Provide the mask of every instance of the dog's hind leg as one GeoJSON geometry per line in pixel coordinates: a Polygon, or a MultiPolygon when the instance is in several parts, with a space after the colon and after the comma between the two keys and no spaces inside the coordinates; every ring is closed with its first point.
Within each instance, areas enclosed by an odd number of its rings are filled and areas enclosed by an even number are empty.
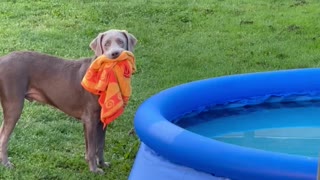
{"type": "Polygon", "coordinates": [[[3,115],[3,120],[0,131],[0,159],[2,164],[7,167],[12,167],[12,164],[9,162],[8,157],[7,148],[9,139],[12,132],[17,122],[20,117],[22,111],[23,105],[23,98],[22,100],[6,102],[2,101],[3,115]]]}
{"type": "Polygon", "coordinates": [[[22,88],[23,87],[18,87],[4,90],[6,89],[0,88],[0,97],[3,113],[3,121],[0,130],[0,160],[1,164],[7,167],[12,167],[12,165],[9,160],[8,157],[7,146],[8,148],[8,142],[11,134],[16,124],[19,119],[22,112],[24,100],[24,94],[22,88]]]}

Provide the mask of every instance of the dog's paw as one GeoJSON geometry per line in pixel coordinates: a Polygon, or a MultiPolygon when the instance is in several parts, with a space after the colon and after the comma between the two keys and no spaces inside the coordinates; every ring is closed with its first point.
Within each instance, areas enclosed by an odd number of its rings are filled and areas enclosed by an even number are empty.
{"type": "Polygon", "coordinates": [[[107,162],[100,162],[99,161],[98,166],[102,168],[106,168],[110,167],[111,163],[107,162]]]}
{"type": "Polygon", "coordinates": [[[14,164],[9,161],[8,160],[5,164],[3,161],[2,165],[7,168],[9,169],[13,169],[14,168],[14,164]]]}
{"type": "Polygon", "coordinates": [[[95,170],[91,170],[91,172],[98,174],[104,174],[104,171],[100,168],[96,168],[95,170]]]}
{"type": "Polygon", "coordinates": [[[134,128],[130,128],[132,129],[128,132],[128,135],[136,135],[135,129],[134,128]]]}

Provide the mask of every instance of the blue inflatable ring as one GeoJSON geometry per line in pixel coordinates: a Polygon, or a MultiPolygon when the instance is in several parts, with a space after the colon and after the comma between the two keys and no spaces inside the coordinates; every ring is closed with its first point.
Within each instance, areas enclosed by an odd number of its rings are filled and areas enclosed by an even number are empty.
{"type": "Polygon", "coordinates": [[[204,107],[208,107],[214,104],[220,104],[237,100],[274,95],[278,96],[292,94],[312,94],[320,92],[320,69],[301,69],[299,70],[291,70],[235,75],[202,80],[181,85],[165,90],[157,94],[150,98],[141,105],[136,113],[135,120],[135,126],[136,132],[142,142],[152,149],[159,155],[164,157],[172,162],[222,177],[227,177],[233,179],[246,179],[255,180],[268,179],[272,180],[277,179],[285,180],[298,179],[316,179],[317,167],[317,159],[308,157],[277,153],[237,146],[213,140],[191,132],[175,125],[172,121],[181,116],[194,110],[198,110],[204,107]]]}

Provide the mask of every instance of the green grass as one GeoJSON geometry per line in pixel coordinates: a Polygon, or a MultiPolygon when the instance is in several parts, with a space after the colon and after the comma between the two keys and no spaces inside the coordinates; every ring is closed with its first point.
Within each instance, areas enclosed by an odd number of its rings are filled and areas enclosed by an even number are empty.
{"type": "Polygon", "coordinates": [[[128,107],[123,115],[108,127],[105,154],[106,159],[112,163],[112,167],[106,170],[106,175],[97,175],[90,173],[84,159],[84,143],[81,123],[49,107],[31,103],[26,103],[24,112],[11,138],[9,149],[10,157],[16,167],[13,171],[0,168],[0,179],[127,179],[135,157],[139,142],[137,137],[128,135],[128,131],[132,128],[135,111],[142,102],[155,93],[172,86],[200,79],[233,74],[284,69],[316,67],[320,67],[320,24],[318,23],[320,4],[319,0],[163,0],[94,0],[71,0],[67,1],[57,0],[22,0],[10,1],[1,1],[0,12],[0,56],[16,50],[32,50],[68,58],[88,57],[93,55],[88,45],[98,33],[112,28],[125,29],[134,34],[139,41],[135,52],[138,70],[133,79],[133,95],[128,107]]]}

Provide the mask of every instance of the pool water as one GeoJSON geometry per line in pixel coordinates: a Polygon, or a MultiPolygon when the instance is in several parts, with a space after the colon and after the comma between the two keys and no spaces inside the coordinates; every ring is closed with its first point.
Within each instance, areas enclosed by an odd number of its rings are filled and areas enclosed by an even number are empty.
{"type": "Polygon", "coordinates": [[[194,115],[181,118],[177,123],[180,126],[195,133],[220,141],[241,146],[276,152],[298,155],[313,157],[319,157],[320,151],[320,103],[309,101],[307,102],[270,103],[253,106],[246,106],[235,108],[211,108],[211,110],[194,115]]]}

